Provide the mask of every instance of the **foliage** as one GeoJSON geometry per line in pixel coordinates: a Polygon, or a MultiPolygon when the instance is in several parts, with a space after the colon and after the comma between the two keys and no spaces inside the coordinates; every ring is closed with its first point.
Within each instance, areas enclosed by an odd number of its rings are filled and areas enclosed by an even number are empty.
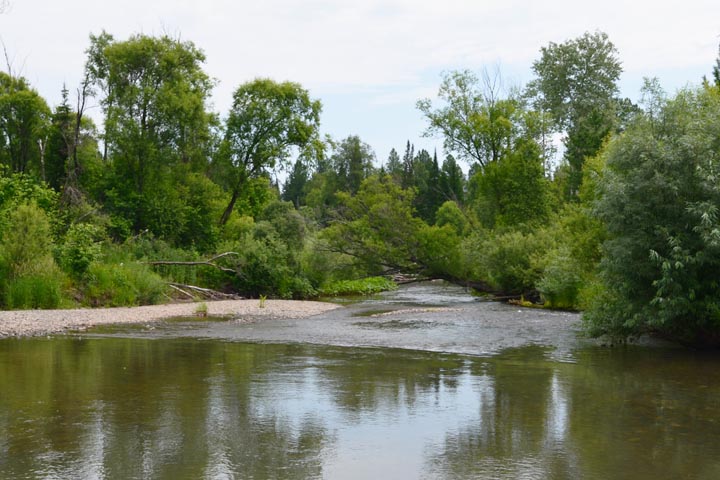
{"type": "Polygon", "coordinates": [[[558,44],[552,42],[541,50],[541,58],[533,63],[533,70],[538,77],[528,85],[528,96],[534,98],[536,106],[542,111],[550,113],[561,130],[566,132],[565,143],[565,159],[569,168],[568,194],[573,197],[577,195],[582,175],[582,166],[586,157],[595,155],[605,138],[615,126],[618,101],[614,98],[618,91],[617,82],[622,71],[616,48],[604,32],[587,32],[580,37],[558,44]]]}
{"type": "Polygon", "coordinates": [[[499,78],[491,79],[486,72],[482,81],[469,70],[451,72],[444,75],[438,94],[439,99],[445,106],[434,108],[430,99],[418,100],[417,107],[430,122],[426,135],[442,135],[445,149],[471,164],[477,162],[484,168],[488,164],[501,158],[518,132],[515,117],[518,107],[518,102],[516,98],[499,99],[499,78]]]}
{"type": "Polygon", "coordinates": [[[0,269],[2,276],[0,283],[3,294],[3,300],[6,308],[56,308],[61,303],[63,279],[52,256],[52,239],[49,219],[43,210],[34,203],[20,205],[9,214],[7,227],[3,232],[0,244],[0,269]]]}
{"type": "Polygon", "coordinates": [[[539,223],[545,220],[549,212],[548,187],[544,174],[543,163],[538,145],[533,142],[523,142],[518,144],[514,150],[506,155],[501,161],[492,163],[472,177],[475,195],[475,209],[484,226],[490,229],[496,226],[512,226],[527,223],[539,223]]]}
{"type": "Polygon", "coordinates": [[[30,87],[25,79],[15,77],[0,71],[0,163],[9,167],[13,173],[33,173],[42,178],[44,174],[41,159],[44,139],[50,116],[50,110],[45,101],[35,90],[30,87]]]}
{"type": "Polygon", "coordinates": [[[471,279],[487,282],[492,289],[503,294],[518,295],[530,295],[534,292],[543,271],[542,260],[553,244],[546,231],[542,230],[527,233],[519,230],[489,231],[477,233],[466,239],[463,245],[463,249],[468,257],[465,261],[472,267],[469,275],[471,279]]]}
{"type": "Polygon", "coordinates": [[[600,268],[605,290],[601,301],[595,303],[584,317],[595,333],[605,333],[617,338],[653,331],[690,343],[716,343],[720,338],[720,291],[716,276],[720,263],[718,215],[720,196],[717,179],[717,159],[720,134],[720,95],[716,89],[685,90],[662,106],[657,117],[645,115],[630,126],[624,135],[610,144],[605,153],[607,168],[600,183],[600,196],[596,208],[597,214],[606,226],[609,238],[603,245],[604,253],[600,268]]]}
{"type": "Polygon", "coordinates": [[[450,226],[458,236],[462,237],[468,230],[470,228],[469,223],[465,214],[455,201],[445,201],[436,212],[436,225],[440,227],[450,226]]]}
{"type": "Polygon", "coordinates": [[[384,277],[376,276],[353,280],[344,280],[332,282],[323,286],[319,293],[324,296],[339,296],[362,295],[370,295],[386,291],[397,289],[397,285],[392,281],[384,277]]]}
{"type": "Polygon", "coordinates": [[[75,278],[79,278],[83,276],[91,263],[99,259],[102,251],[100,243],[105,236],[104,230],[100,227],[92,224],[78,223],[70,226],[62,244],[59,246],[57,254],[61,267],[69,274],[75,278]]]}
{"type": "Polygon", "coordinates": [[[340,204],[337,218],[321,235],[331,250],[352,257],[369,272],[380,274],[387,270],[408,271],[417,271],[420,267],[417,260],[417,233],[424,223],[413,216],[412,200],[414,196],[412,191],[404,190],[394,184],[388,176],[372,176],[363,182],[357,195],[351,196],[345,193],[338,193],[340,204]]]}
{"type": "Polygon", "coordinates": [[[226,185],[231,193],[231,198],[221,218],[223,224],[228,221],[241,191],[249,179],[257,177],[279,164],[283,166],[290,155],[292,147],[308,150],[317,148],[319,121],[321,106],[319,101],[310,99],[309,93],[298,84],[290,82],[277,83],[269,79],[257,79],[237,87],[233,95],[233,103],[226,124],[225,138],[216,162],[216,170],[227,179],[226,185]]]}
{"type": "MultiPolygon", "coordinates": [[[[127,234],[127,226],[133,232],[149,230],[160,236],[169,236],[186,228],[187,217],[200,207],[185,202],[184,189],[199,185],[196,180],[183,178],[187,173],[206,168],[206,157],[211,139],[211,126],[215,119],[206,112],[205,105],[213,83],[200,67],[205,59],[203,53],[190,42],[181,42],[166,36],[158,37],[135,35],[124,41],[117,41],[105,32],[97,36],[92,36],[86,68],[95,88],[102,92],[101,104],[105,115],[105,129],[104,138],[108,155],[112,158],[112,171],[105,179],[105,188],[100,189],[100,199],[108,210],[120,219],[118,233],[127,234]]],[[[202,202],[202,197],[195,197],[194,202],[202,202]]]]}
{"type": "Polygon", "coordinates": [[[94,262],[90,264],[85,275],[84,282],[82,286],[83,302],[92,307],[113,307],[155,304],[160,302],[164,297],[166,286],[160,276],[153,272],[145,265],[132,261],[120,263],[108,263],[94,262]]]}

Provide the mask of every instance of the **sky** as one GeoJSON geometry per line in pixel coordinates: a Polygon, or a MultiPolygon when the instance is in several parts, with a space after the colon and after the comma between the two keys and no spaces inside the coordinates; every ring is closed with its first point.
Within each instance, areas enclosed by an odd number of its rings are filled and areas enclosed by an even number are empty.
{"type": "Polygon", "coordinates": [[[392,147],[402,155],[407,141],[442,155],[442,139],[423,137],[427,124],[415,105],[420,98],[435,98],[443,73],[455,70],[499,70],[506,86],[521,87],[532,79],[532,62],[539,58],[541,47],[575,38],[587,31],[605,31],[617,48],[624,70],[620,82],[621,94],[637,102],[643,77],[657,77],[667,92],[698,83],[710,73],[718,54],[720,38],[720,4],[719,0],[651,1],[608,0],[589,2],[582,0],[211,0],[0,0],[0,5],[9,3],[0,16],[0,36],[13,71],[27,78],[52,107],[58,104],[63,83],[72,91],[80,81],[90,34],[105,30],[121,41],[134,34],[165,35],[191,41],[206,53],[205,71],[217,81],[212,100],[212,109],[225,117],[234,88],[257,77],[298,82],[323,104],[322,132],[338,140],[355,134],[374,149],[379,163],[385,161],[392,147]]]}

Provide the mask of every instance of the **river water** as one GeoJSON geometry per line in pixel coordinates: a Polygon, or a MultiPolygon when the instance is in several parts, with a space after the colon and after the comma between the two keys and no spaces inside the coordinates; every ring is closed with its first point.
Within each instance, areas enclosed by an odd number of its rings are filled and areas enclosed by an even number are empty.
{"type": "Polygon", "coordinates": [[[607,348],[579,336],[578,315],[530,310],[480,300],[455,287],[435,283],[414,285],[306,320],[179,320],[150,325],[124,326],[48,338],[0,340],[0,478],[75,478],[410,479],[636,479],[720,479],[720,356],[654,344],[607,348]]]}

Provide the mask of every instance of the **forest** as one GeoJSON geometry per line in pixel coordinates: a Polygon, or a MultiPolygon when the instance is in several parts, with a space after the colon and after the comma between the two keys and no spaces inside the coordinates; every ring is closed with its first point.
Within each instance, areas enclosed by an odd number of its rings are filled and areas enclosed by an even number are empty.
{"type": "Polygon", "coordinates": [[[106,32],[90,36],[81,84],[61,87],[63,102],[52,109],[24,77],[0,71],[0,305],[3,309],[93,307],[147,304],[219,294],[303,299],[394,288],[393,278],[433,278],[459,283],[491,296],[529,306],[582,311],[588,334],[621,340],[651,333],[693,345],[720,345],[720,181],[720,57],[707,79],[687,79],[698,83],[668,96],[657,79],[646,79],[638,104],[619,95],[618,81],[622,72],[619,52],[604,32],[590,32],[571,40],[542,47],[532,67],[534,78],[522,88],[503,89],[499,73],[452,71],[440,78],[437,99],[418,99],[417,106],[428,124],[422,135],[443,139],[443,154],[417,149],[408,139],[398,139],[398,148],[382,159],[357,135],[338,140],[320,135],[321,101],[297,83],[261,78],[236,86],[229,112],[214,113],[208,103],[215,83],[203,69],[204,52],[190,41],[140,34],[121,41],[106,32]],[[102,109],[102,125],[95,124],[86,112],[91,102],[102,109]],[[277,171],[286,172],[282,185],[275,180],[277,171]]]}

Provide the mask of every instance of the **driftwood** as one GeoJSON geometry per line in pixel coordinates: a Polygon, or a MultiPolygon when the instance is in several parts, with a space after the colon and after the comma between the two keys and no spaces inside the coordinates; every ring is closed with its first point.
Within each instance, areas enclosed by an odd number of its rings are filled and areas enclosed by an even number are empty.
{"type": "Polygon", "coordinates": [[[211,300],[217,300],[242,299],[242,297],[234,294],[229,294],[209,289],[191,285],[175,283],[167,283],[170,287],[191,299],[201,298],[211,300]]]}
{"type": "Polygon", "coordinates": [[[224,257],[233,255],[238,257],[240,253],[232,252],[226,252],[215,256],[207,260],[193,261],[172,261],[162,260],[147,262],[143,262],[146,264],[156,266],[164,265],[175,266],[199,266],[204,265],[211,266],[225,272],[236,274],[237,270],[221,266],[214,262],[219,259],[224,257]]]}

